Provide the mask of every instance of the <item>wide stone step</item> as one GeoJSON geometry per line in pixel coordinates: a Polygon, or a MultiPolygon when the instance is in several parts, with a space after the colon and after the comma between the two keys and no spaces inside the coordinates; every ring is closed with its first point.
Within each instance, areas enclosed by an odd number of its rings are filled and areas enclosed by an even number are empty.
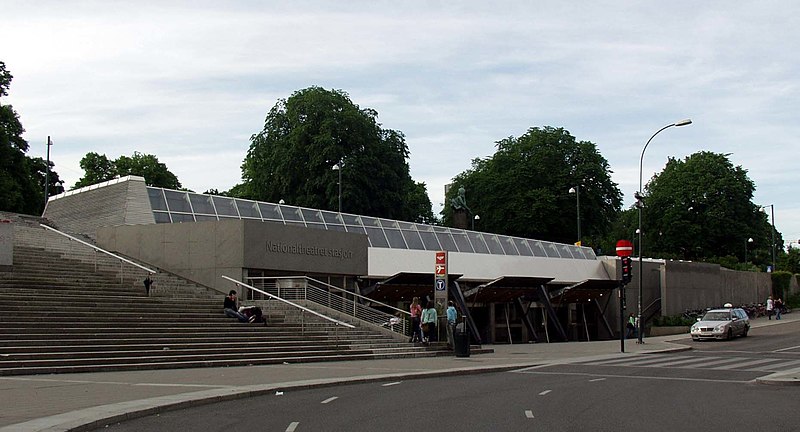
{"type": "Polygon", "coordinates": [[[32,339],[22,339],[0,340],[0,352],[4,353],[11,352],[15,349],[33,347],[40,349],[44,347],[53,347],[56,342],[58,347],[81,346],[109,346],[113,348],[118,346],[151,345],[159,346],[209,344],[229,343],[234,343],[244,346],[248,344],[293,344],[305,342],[314,343],[326,342],[333,343],[339,343],[339,341],[350,341],[370,344],[375,343],[391,343],[395,341],[385,336],[375,335],[350,337],[346,335],[341,335],[335,339],[326,334],[297,336],[293,335],[247,335],[233,333],[228,335],[223,340],[211,335],[178,335],[163,337],[137,337],[109,338],[95,337],[89,338],[61,337],[56,340],[52,338],[32,339]]]}

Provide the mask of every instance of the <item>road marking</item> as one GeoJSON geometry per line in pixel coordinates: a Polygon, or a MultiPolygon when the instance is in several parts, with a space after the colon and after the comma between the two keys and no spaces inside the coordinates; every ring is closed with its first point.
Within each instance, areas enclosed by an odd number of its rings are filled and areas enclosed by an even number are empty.
{"type": "Polygon", "coordinates": [[[646,379],[670,381],[708,382],[725,383],[742,383],[742,384],[751,382],[751,380],[731,380],[711,379],[671,377],[634,376],[624,375],[617,375],[609,374],[603,375],[588,373],[578,373],[556,372],[531,371],[529,372],[522,372],[528,374],[551,375],[584,376],[588,376],[618,378],[641,379],[646,379]]]}
{"type": "Polygon", "coordinates": [[[791,347],[775,350],[772,352],[778,352],[789,351],[793,350],[800,349],[800,346],[793,346],[795,347],[791,347]]]}
{"type": "Polygon", "coordinates": [[[337,397],[333,396],[335,397],[331,397],[321,402],[322,404],[326,404],[335,400],[339,398],[337,397]]]}
{"type": "Polygon", "coordinates": [[[607,379],[605,378],[597,378],[589,380],[589,382],[594,382],[603,381],[607,379]]]}
{"type": "Polygon", "coordinates": [[[299,424],[299,422],[293,422],[291,423],[290,423],[286,430],[286,432],[294,432],[299,424]]]}
{"type": "Polygon", "coordinates": [[[534,416],[532,410],[526,410],[525,413],[526,417],[529,418],[534,418],[534,416]]]}
{"type": "Polygon", "coordinates": [[[769,371],[779,370],[792,367],[798,364],[800,364],[800,360],[793,360],[770,365],[763,367],[759,368],[760,371],[766,371],[771,372],[769,371]]]}
{"type": "Polygon", "coordinates": [[[772,363],[783,359],[766,358],[768,359],[759,359],[753,360],[746,362],[742,362],[720,366],[714,367],[709,369],[720,370],[741,369],[745,369],[750,366],[767,363],[772,363]]]}
{"type": "Polygon", "coordinates": [[[397,382],[393,382],[382,384],[383,387],[386,387],[401,384],[401,382],[399,381],[397,382]]]}
{"type": "Polygon", "coordinates": [[[538,394],[541,396],[543,396],[551,392],[553,390],[545,390],[538,394]]]}

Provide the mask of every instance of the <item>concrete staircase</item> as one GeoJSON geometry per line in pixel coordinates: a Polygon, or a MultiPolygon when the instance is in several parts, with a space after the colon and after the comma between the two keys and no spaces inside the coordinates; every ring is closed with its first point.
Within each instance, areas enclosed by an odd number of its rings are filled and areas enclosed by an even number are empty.
{"type": "Polygon", "coordinates": [[[350,329],[334,324],[275,301],[261,302],[268,325],[240,323],[224,316],[221,310],[222,294],[165,272],[156,274],[157,284],[150,297],[145,296],[143,284],[145,271],[95,253],[85,246],[39,227],[36,219],[15,220],[14,265],[10,272],[0,273],[0,375],[11,375],[245,365],[365,359],[451,355],[442,344],[431,346],[413,345],[366,325],[350,329]]]}

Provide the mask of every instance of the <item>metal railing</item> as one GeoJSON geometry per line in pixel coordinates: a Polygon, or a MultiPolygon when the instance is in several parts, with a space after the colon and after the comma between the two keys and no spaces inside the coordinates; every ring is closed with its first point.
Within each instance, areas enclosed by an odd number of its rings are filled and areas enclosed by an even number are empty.
{"type": "Polygon", "coordinates": [[[114,259],[119,260],[120,264],[119,272],[120,282],[124,282],[124,270],[123,265],[126,264],[136,267],[150,274],[156,274],[157,271],[141,265],[130,260],[103,249],[92,244],[82,240],[44,224],[40,224],[40,226],[50,231],[58,234],[68,239],[79,243],[94,250],[94,269],[96,273],[98,269],[97,253],[99,253],[114,259]]]}
{"type": "Polygon", "coordinates": [[[234,283],[238,287],[244,287],[250,290],[260,293],[268,298],[276,300],[300,310],[301,331],[305,331],[305,314],[306,312],[336,324],[338,331],[338,326],[342,326],[348,328],[356,328],[353,325],[330,317],[297,304],[261,289],[221,274],[222,278],[234,283]]]}
{"type": "Polygon", "coordinates": [[[410,313],[400,309],[306,276],[296,276],[294,277],[250,277],[246,279],[261,287],[260,292],[268,292],[275,296],[285,299],[310,301],[347,315],[402,335],[410,335],[410,313]],[[389,313],[376,309],[376,306],[394,312],[389,313]]]}

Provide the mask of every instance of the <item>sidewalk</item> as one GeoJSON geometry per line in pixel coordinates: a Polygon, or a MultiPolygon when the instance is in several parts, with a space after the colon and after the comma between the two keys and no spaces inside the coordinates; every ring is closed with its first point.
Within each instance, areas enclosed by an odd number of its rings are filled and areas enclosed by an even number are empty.
{"type": "MultiPolygon", "coordinates": [[[[169,407],[183,407],[272,393],[278,391],[369,381],[384,381],[459,374],[485,373],[541,365],[640,355],[649,353],[683,351],[692,347],[670,342],[678,340],[690,341],[688,334],[645,338],[645,344],[636,344],[634,339],[625,340],[625,353],[620,353],[620,340],[611,341],[493,345],[494,353],[475,355],[468,358],[445,357],[287,364],[243,367],[164,370],[0,377],[0,432],[21,431],[54,431],[85,430],[128,418],[151,414],[169,407]]],[[[759,383],[787,385],[800,384],[800,368],[786,373],[759,378],[759,383]]],[[[792,313],[778,321],[761,318],[752,322],[754,328],[800,320],[800,313],[792,313]]]]}

